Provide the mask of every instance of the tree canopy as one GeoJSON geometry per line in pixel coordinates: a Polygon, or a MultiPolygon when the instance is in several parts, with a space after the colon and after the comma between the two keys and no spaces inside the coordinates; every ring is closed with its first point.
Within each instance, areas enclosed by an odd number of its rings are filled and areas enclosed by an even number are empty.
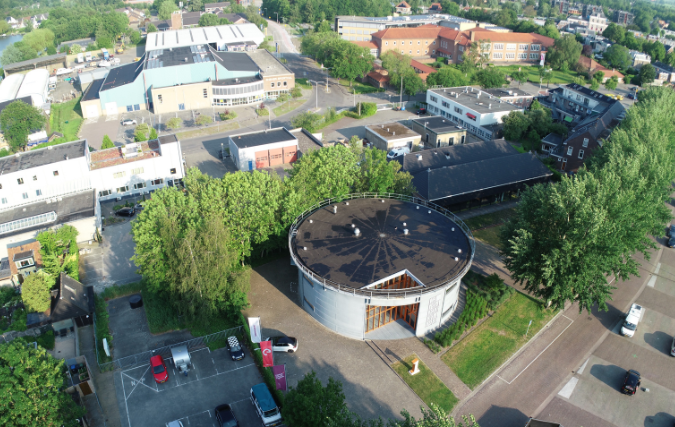
{"type": "Polygon", "coordinates": [[[639,251],[649,260],[649,250],[656,247],[649,235],[663,235],[663,224],[670,220],[671,216],[664,203],[669,200],[672,181],[675,177],[675,158],[671,155],[675,145],[675,93],[665,88],[650,88],[641,93],[640,102],[629,110],[625,119],[612,133],[609,140],[587,162],[588,168],[582,168],[572,177],[564,176],[560,183],[535,185],[523,193],[515,215],[504,227],[501,234],[505,264],[516,281],[525,285],[526,290],[560,308],[567,302],[578,302],[580,308],[589,310],[596,305],[605,311],[613,290],[621,281],[638,274],[638,262],[631,256],[639,251]],[[608,278],[613,275],[617,279],[610,285],[608,278]]]}
{"type": "Polygon", "coordinates": [[[566,34],[566,35],[556,40],[550,50],[548,56],[548,60],[552,67],[556,69],[568,70],[576,64],[581,54],[582,46],[576,39],[574,35],[570,34],[566,34]]]}
{"type": "Polygon", "coordinates": [[[54,277],[43,271],[39,271],[25,277],[22,286],[22,293],[21,291],[22,300],[28,312],[45,312],[50,308],[51,302],[50,290],[54,285],[55,282],[54,277]]]}
{"type": "Polygon", "coordinates": [[[430,86],[455,87],[464,86],[469,84],[469,79],[466,78],[465,75],[455,68],[445,67],[431,74],[427,77],[427,84],[430,86]]]}
{"type": "Polygon", "coordinates": [[[343,39],[335,32],[318,32],[303,37],[301,45],[301,52],[312,57],[326,68],[331,68],[331,73],[334,77],[346,79],[353,81],[358,77],[362,77],[372,69],[373,59],[369,49],[358,46],[343,39]]]}
{"type": "Polygon", "coordinates": [[[0,424],[9,427],[19,426],[52,427],[56,426],[73,427],[79,426],[77,418],[83,416],[85,412],[84,408],[77,405],[63,390],[66,384],[66,379],[63,367],[63,360],[55,359],[41,347],[35,348],[30,346],[21,339],[17,339],[7,344],[0,344],[0,392],[4,398],[0,401],[0,424]]]}
{"type": "Polygon", "coordinates": [[[632,65],[632,59],[630,55],[629,49],[624,46],[617,44],[612,44],[603,54],[603,58],[609,62],[612,67],[624,70],[632,65]]]}
{"type": "Polygon", "coordinates": [[[17,100],[9,104],[0,114],[0,126],[5,137],[14,151],[23,150],[27,143],[27,139],[28,135],[43,128],[47,120],[40,110],[21,101],[17,100]]]}

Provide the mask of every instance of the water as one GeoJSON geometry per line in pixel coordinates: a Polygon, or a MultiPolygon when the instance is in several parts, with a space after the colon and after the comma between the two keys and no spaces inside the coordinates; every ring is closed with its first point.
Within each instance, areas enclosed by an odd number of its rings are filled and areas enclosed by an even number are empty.
{"type": "Polygon", "coordinates": [[[7,47],[16,42],[21,40],[23,36],[24,35],[12,35],[14,36],[0,37],[0,56],[1,58],[3,52],[7,47]]]}

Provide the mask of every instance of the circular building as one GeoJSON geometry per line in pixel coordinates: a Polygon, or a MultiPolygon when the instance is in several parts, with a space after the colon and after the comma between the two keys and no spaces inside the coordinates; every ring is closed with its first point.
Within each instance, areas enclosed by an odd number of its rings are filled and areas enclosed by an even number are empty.
{"type": "Polygon", "coordinates": [[[297,218],[289,230],[289,247],[293,263],[298,267],[298,293],[304,309],[323,325],[342,335],[358,339],[392,339],[421,336],[440,327],[452,314],[457,305],[461,279],[471,266],[475,245],[471,232],[461,220],[445,209],[418,198],[396,195],[355,194],[347,196],[340,201],[327,200],[313,207],[297,218]]]}

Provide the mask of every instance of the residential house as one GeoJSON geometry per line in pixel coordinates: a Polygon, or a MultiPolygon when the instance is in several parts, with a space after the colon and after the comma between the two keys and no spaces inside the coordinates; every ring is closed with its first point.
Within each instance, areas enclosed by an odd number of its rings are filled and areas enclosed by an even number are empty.
{"type": "Polygon", "coordinates": [[[620,102],[616,100],[584,86],[572,83],[564,86],[549,90],[548,97],[540,100],[544,105],[551,109],[553,119],[575,126],[589,117],[602,115],[614,104],[620,102]]]}
{"type": "Polygon", "coordinates": [[[633,68],[640,69],[642,65],[651,63],[651,56],[645,53],[633,50],[630,50],[629,52],[633,60],[632,65],[633,68]]]}
{"type": "Polygon", "coordinates": [[[603,11],[602,6],[598,5],[586,4],[584,4],[583,9],[583,16],[585,17],[589,17],[594,15],[597,16],[604,16],[604,12],[603,11]]]}
{"type": "Polygon", "coordinates": [[[183,12],[181,15],[181,20],[182,28],[187,28],[198,27],[202,12],[196,11],[198,12],[183,12]]]}
{"type": "Polygon", "coordinates": [[[429,66],[418,61],[413,59],[411,62],[412,67],[422,80],[426,82],[427,78],[429,75],[438,71],[437,69],[429,66]]]}
{"type": "Polygon", "coordinates": [[[429,9],[428,10],[429,13],[441,13],[442,11],[442,7],[440,3],[432,3],[429,9]]]}
{"type": "Polygon", "coordinates": [[[612,130],[625,116],[626,110],[620,102],[615,102],[601,114],[594,114],[579,122],[570,132],[565,139],[556,134],[548,134],[542,141],[542,150],[557,160],[556,168],[563,172],[573,173],[579,169],[594,150],[602,147],[603,141],[607,139],[612,130]]]}
{"type": "Polygon", "coordinates": [[[603,78],[602,83],[606,82],[609,79],[614,76],[618,77],[618,83],[623,83],[624,75],[618,71],[614,69],[609,69],[603,66],[592,59],[583,55],[581,55],[577,63],[590,73],[595,73],[599,71],[603,71],[603,78]]]}
{"type": "Polygon", "coordinates": [[[145,26],[145,22],[146,18],[145,13],[140,10],[135,9],[131,7],[126,7],[124,8],[116,9],[117,12],[123,13],[128,16],[129,20],[129,26],[132,28],[138,29],[145,26]]]}
{"type": "Polygon", "coordinates": [[[44,21],[48,19],[50,13],[46,12],[45,13],[41,13],[33,16],[30,18],[30,23],[33,29],[34,28],[38,28],[40,24],[44,21]]]}
{"type": "Polygon", "coordinates": [[[613,19],[612,19],[615,23],[626,26],[631,25],[634,23],[634,16],[632,13],[620,10],[615,10],[613,14],[613,19]]]}
{"type": "Polygon", "coordinates": [[[9,16],[5,18],[6,23],[9,24],[12,29],[18,29],[20,24],[20,21],[10,16],[9,16]]]}
{"type": "Polygon", "coordinates": [[[217,3],[208,3],[204,5],[204,11],[207,13],[216,13],[221,12],[228,8],[230,8],[229,7],[231,3],[229,2],[221,2],[217,3]]]}
{"type": "Polygon", "coordinates": [[[397,13],[406,15],[411,14],[411,6],[405,1],[403,1],[398,4],[397,4],[395,8],[396,12],[397,13]]]}
{"type": "Polygon", "coordinates": [[[567,15],[570,7],[570,2],[567,0],[554,0],[553,3],[553,7],[558,10],[556,11],[560,14],[562,14],[567,15]]]}
{"type": "Polygon", "coordinates": [[[7,256],[11,273],[11,279],[14,286],[19,287],[28,275],[32,274],[42,269],[43,267],[40,251],[41,246],[39,242],[35,240],[29,240],[28,242],[14,245],[7,248],[7,256]]]}
{"type": "Polygon", "coordinates": [[[420,145],[421,139],[420,134],[397,122],[393,122],[377,125],[369,125],[365,127],[365,135],[369,142],[373,144],[375,148],[388,152],[393,149],[406,147],[412,151],[416,147],[420,145]]]}
{"type": "Polygon", "coordinates": [[[675,82],[675,68],[667,64],[663,63],[659,61],[657,61],[652,64],[656,71],[656,77],[655,81],[659,81],[663,83],[675,82]]]}
{"type": "Polygon", "coordinates": [[[220,12],[217,14],[218,18],[223,18],[227,19],[233,24],[242,24],[249,23],[249,22],[244,14],[229,13],[220,12]]]}

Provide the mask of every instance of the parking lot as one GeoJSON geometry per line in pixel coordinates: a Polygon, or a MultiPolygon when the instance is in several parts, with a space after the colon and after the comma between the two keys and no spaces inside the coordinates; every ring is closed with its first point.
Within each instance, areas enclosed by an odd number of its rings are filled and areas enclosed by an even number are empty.
{"type": "Polygon", "coordinates": [[[215,407],[225,403],[230,404],[241,426],[250,426],[259,424],[259,420],[249,397],[249,390],[254,385],[260,383],[262,379],[249,353],[243,361],[232,361],[229,357],[227,350],[221,349],[211,352],[207,347],[190,353],[193,368],[186,377],[178,373],[171,358],[164,358],[168,369],[169,378],[165,383],[157,384],[152,375],[149,363],[115,373],[115,381],[122,426],[127,427],[164,427],[171,421],[180,420],[185,427],[191,426],[216,427],[214,412],[215,407]]]}

